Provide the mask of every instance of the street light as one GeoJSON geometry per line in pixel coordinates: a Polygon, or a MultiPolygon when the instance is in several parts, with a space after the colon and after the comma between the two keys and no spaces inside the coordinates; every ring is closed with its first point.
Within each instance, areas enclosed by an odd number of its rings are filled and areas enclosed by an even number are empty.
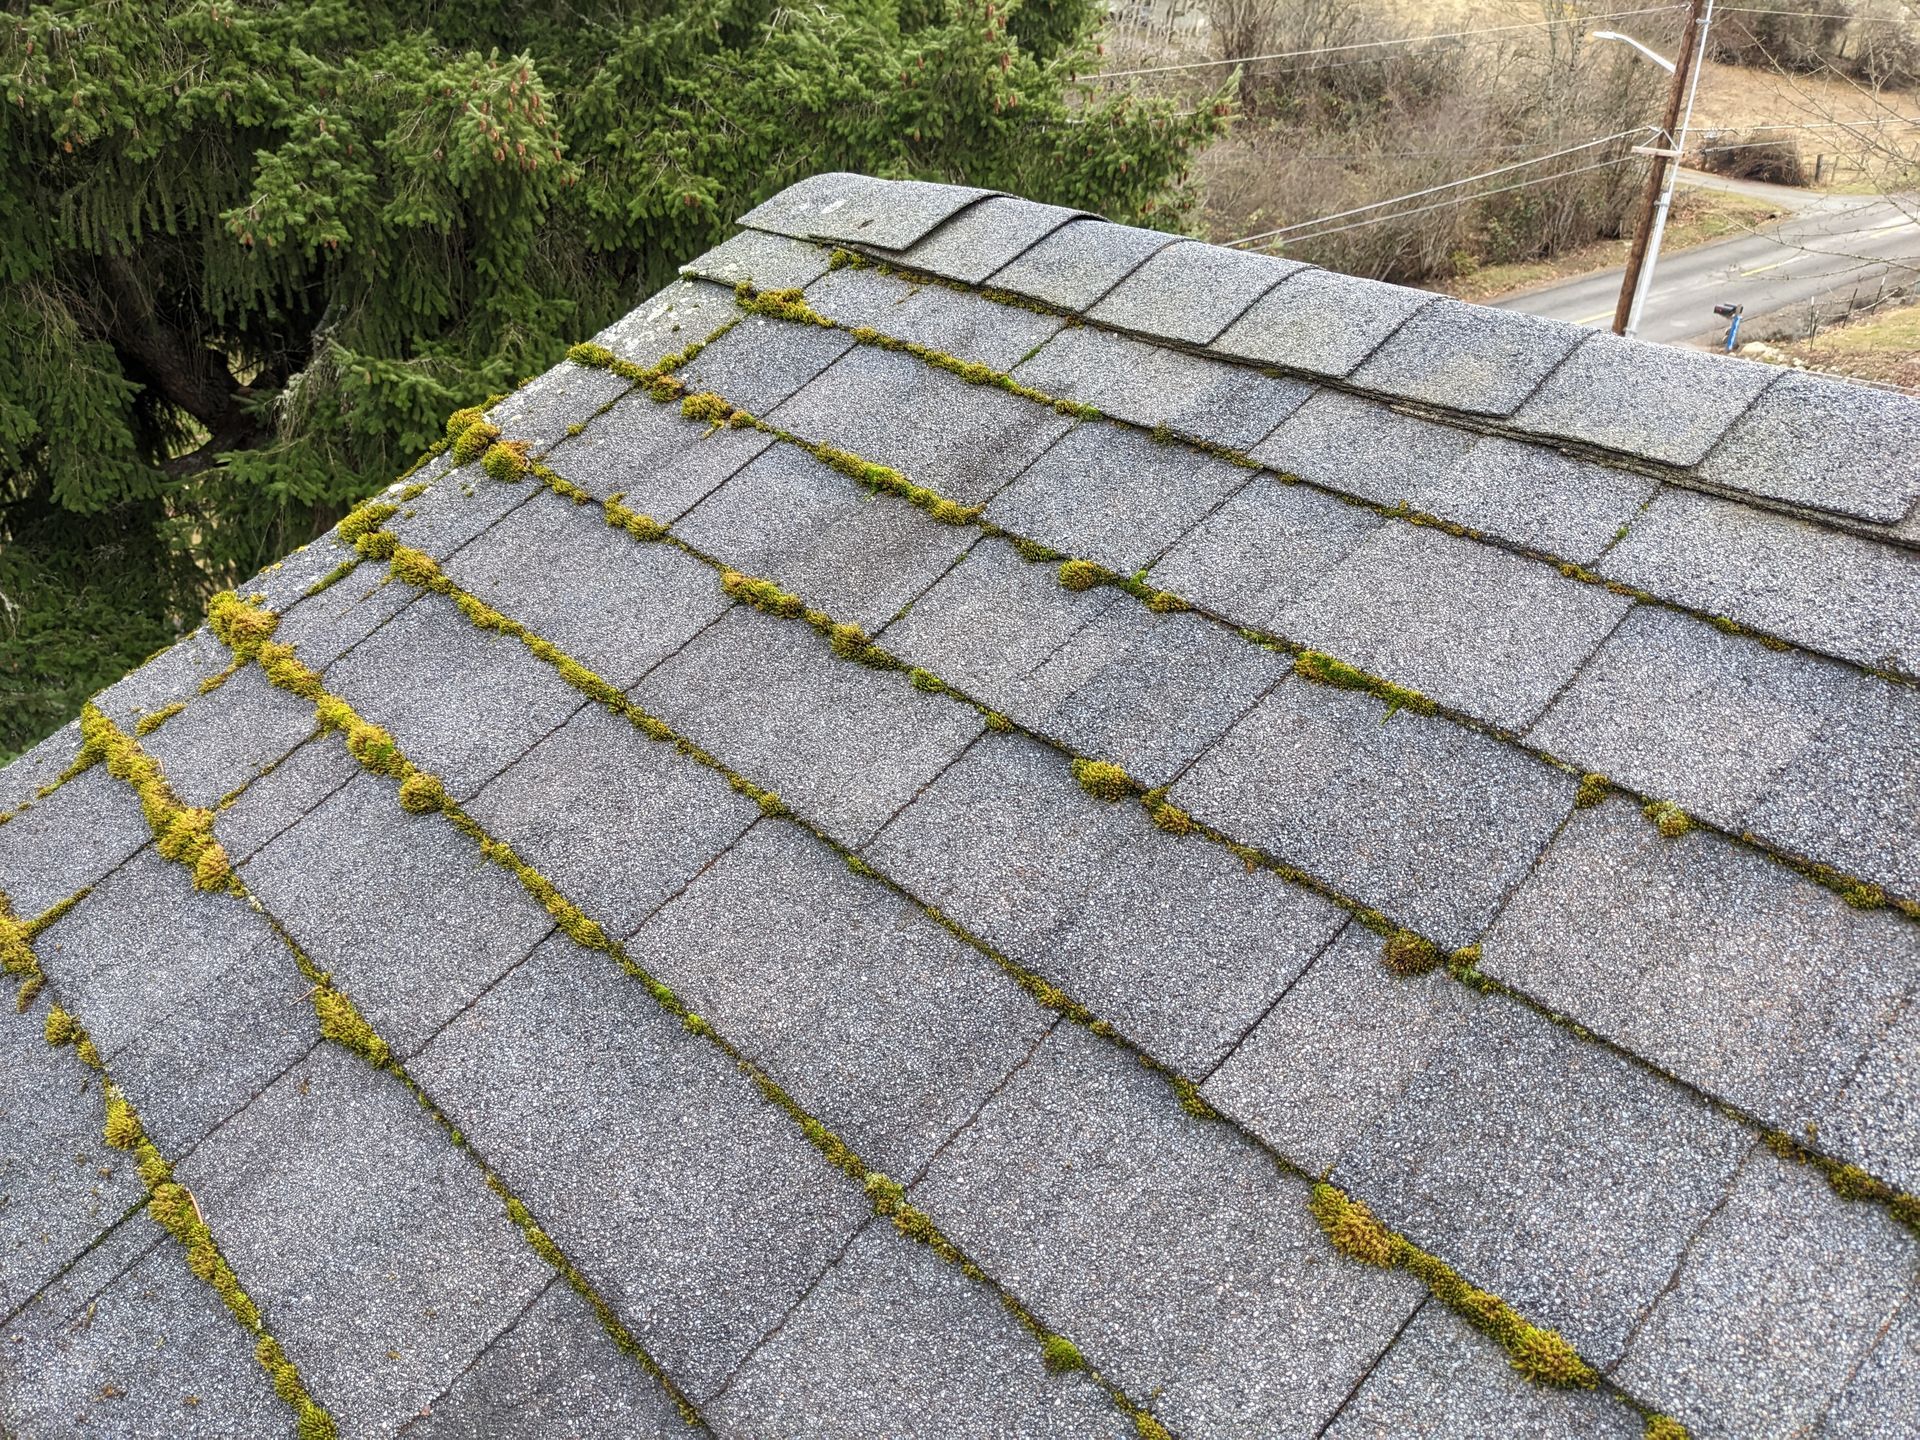
{"type": "Polygon", "coordinates": [[[1678,63],[1666,59],[1642,43],[1616,31],[1593,32],[1590,39],[1622,41],[1675,77],[1662,134],[1665,148],[1636,147],[1636,152],[1652,155],[1655,166],[1648,182],[1659,187],[1658,198],[1650,217],[1643,212],[1641,229],[1637,232],[1623,287],[1631,286],[1624,316],[1616,309],[1615,331],[1631,338],[1637,332],[1646,295],[1650,289],[1684,147],[1712,14],[1713,0],[1694,0],[1678,63]],[[1685,86],[1684,111],[1681,106],[1681,86],[1685,86]]]}

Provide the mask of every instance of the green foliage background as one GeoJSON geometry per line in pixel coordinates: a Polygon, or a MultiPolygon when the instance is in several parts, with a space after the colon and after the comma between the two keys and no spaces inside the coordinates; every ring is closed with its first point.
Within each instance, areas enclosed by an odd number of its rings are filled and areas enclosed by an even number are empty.
{"type": "Polygon", "coordinates": [[[0,759],[24,747],[192,622],[204,597],[304,542],[408,465],[453,410],[514,386],[660,287],[754,203],[807,174],[839,169],[982,185],[1174,230],[1189,212],[1188,154],[1223,124],[1224,104],[1183,115],[1088,86],[1097,0],[833,0],[790,8],[763,0],[447,0],[409,5],[367,0],[72,0],[10,8],[0,40],[0,611],[0,759]]]}

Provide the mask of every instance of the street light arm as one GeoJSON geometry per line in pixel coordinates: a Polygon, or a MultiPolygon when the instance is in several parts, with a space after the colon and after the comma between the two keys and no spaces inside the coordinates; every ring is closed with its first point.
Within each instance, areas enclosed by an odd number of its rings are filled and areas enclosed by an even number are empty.
{"type": "Polygon", "coordinates": [[[1676,63],[1665,58],[1644,44],[1622,33],[1609,31],[1591,32],[1589,38],[1595,40],[1611,40],[1620,41],[1629,45],[1670,74],[1676,73],[1676,63]]]}

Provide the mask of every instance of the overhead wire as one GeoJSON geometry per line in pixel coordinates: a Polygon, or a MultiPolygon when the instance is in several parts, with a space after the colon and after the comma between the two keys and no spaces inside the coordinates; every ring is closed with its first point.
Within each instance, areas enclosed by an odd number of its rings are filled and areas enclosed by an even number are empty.
{"type": "MultiPolygon", "coordinates": [[[[1322,225],[1328,221],[1344,219],[1460,187],[1636,136],[1658,134],[1658,127],[1649,125],[1618,132],[1455,180],[1313,219],[1249,235],[1227,242],[1229,246],[1236,247],[1322,225]]],[[[1617,163],[1630,157],[1621,156],[1607,163],[1617,163]]],[[[1475,194],[1501,193],[1496,189],[1475,194]]]]}

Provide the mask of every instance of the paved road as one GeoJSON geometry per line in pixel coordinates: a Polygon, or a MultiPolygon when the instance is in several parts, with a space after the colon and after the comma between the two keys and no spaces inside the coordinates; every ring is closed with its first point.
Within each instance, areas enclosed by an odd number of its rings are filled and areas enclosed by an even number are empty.
{"type": "MultiPolygon", "coordinates": [[[[1899,203],[1874,197],[1814,196],[1773,186],[1724,184],[1744,192],[1779,197],[1801,211],[1753,233],[1666,255],[1659,260],[1640,326],[1641,338],[1669,343],[1718,341],[1727,323],[1711,313],[1716,303],[1742,303],[1749,318],[1817,301],[1838,310],[1851,291],[1870,298],[1881,285],[1920,282],[1920,200],[1907,196],[1899,203]]],[[[1614,269],[1506,298],[1498,306],[1601,328],[1610,326],[1623,271],[1614,269]]]]}

